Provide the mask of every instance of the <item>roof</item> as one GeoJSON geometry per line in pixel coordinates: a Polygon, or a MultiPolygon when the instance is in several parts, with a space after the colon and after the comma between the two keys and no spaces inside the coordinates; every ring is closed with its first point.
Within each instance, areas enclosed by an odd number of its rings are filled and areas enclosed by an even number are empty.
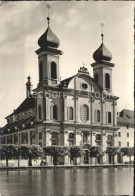
{"type": "Polygon", "coordinates": [[[123,125],[132,125],[130,126],[134,125],[134,111],[126,109],[123,109],[120,113],[118,117],[117,116],[117,120],[118,124],[123,125]]]}
{"type": "Polygon", "coordinates": [[[72,76],[61,81],[61,85],[64,87],[68,87],[69,84],[71,80],[77,76],[78,77],[80,77],[85,78],[83,77],[87,78],[87,82],[88,80],[91,81],[93,86],[97,87],[99,91],[101,90],[99,86],[95,81],[89,74],[88,72],[84,73],[85,72],[80,72],[80,70],[78,70],[78,74],[72,76]]]}
{"type": "Polygon", "coordinates": [[[16,121],[12,123],[9,123],[2,128],[1,129],[1,135],[3,134],[7,134],[11,133],[19,131],[17,129],[18,127],[20,132],[20,130],[28,129],[34,126],[35,124],[35,118],[34,116],[30,116],[28,117],[27,117],[23,119],[16,121]],[[32,124],[30,123],[33,122],[32,124]]]}
{"type": "Polygon", "coordinates": [[[112,55],[110,51],[108,50],[104,44],[103,42],[98,49],[94,52],[93,57],[95,61],[101,61],[105,60],[106,61],[110,61],[112,59],[112,55]]]}
{"type": "Polygon", "coordinates": [[[33,96],[29,96],[31,97],[26,98],[15,111],[14,113],[18,113],[22,111],[24,111],[31,108],[35,107],[35,97],[33,96]]]}
{"type": "Polygon", "coordinates": [[[31,95],[22,102],[16,110],[14,110],[14,112],[9,115],[4,119],[6,119],[14,114],[16,114],[23,111],[27,110],[31,108],[34,108],[35,106],[35,101],[36,99],[34,95],[36,94],[33,94],[31,95]]]}
{"type": "Polygon", "coordinates": [[[58,38],[52,31],[49,26],[48,27],[44,34],[39,38],[38,43],[41,48],[44,48],[50,46],[51,47],[58,48],[60,44],[60,42],[58,38]]]}

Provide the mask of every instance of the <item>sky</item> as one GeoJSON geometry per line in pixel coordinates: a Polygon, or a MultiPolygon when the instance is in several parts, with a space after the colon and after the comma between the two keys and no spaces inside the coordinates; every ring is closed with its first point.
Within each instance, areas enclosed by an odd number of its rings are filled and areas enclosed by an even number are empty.
{"type": "MultiPolygon", "coordinates": [[[[91,65],[94,61],[93,56],[94,51],[101,45],[101,23],[104,22],[104,44],[112,52],[112,58],[111,62],[116,64],[113,70],[113,79],[112,83],[113,87],[113,94],[120,97],[117,105],[118,111],[125,109],[133,110],[134,75],[134,6],[133,2],[125,1],[64,1],[50,1],[50,26],[53,32],[57,35],[60,40],[60,48],[63,52],[60,58],[60,69],[61,79],[64,79],[77,73],[78,69],[84,64],[89,71],[91,76],[93,77],[93,71],[91,65]]],[[[38,81],[38,59],[35,52],[39,47],[37,41],[40,36],[44,33],[47,27],[47,23],[46,19],[47,15],[46,1],[24,1],[20,2],[1,2],[0,5],[0,81],[0,127],[6,124],[5,117],[14,111],[25,98],[26,90],[25,86],[29,72],[32,79],[33,89],[36,88],[38,81]]]]}

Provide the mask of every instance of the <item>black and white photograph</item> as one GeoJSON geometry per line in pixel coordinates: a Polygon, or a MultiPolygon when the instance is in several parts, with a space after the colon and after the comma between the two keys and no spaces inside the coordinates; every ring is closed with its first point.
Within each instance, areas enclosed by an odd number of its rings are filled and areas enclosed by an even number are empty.
{"type": "Polygon", "coordinates": [[[134,1],[0,1],[0,196],[85,196],[134,195],[134,1]]]}

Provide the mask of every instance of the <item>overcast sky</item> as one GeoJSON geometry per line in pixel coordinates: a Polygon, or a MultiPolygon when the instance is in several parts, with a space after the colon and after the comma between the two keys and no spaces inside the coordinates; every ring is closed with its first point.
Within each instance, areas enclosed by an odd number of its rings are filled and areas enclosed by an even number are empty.
{"type": "MultiPolygon", "coordinates": [[[[111,52],[113,57],[111,62],[116,64],[113,70],[113,94],[120,97],[118,104],[118,112],[124,108],[133,110],[133,85],[134,47],[133,35],[134,33],[134,17],[133,2],[103,1],[90,1],[74,2],[68,1],[66,2],[48,2],[51,5],[50,14],[51,21],[50,26],[52,30],[60,39],[60,49],[64,52],[60,60],[61,79],[64,79],[76,73],[83,62],[89,70],[91,76],[93,77],[93,72],[90,64],[94,62],[93,57],[93,52],[101,45],[101,22],[104,22],[104,42],[106,46],[111,52]]],[[[0,105],[0,126],[4,126],[5,122],[4,117],[12,113],[13,109],[16,109],[23,100],[26,91],[25,89],[26,77],[30,74],[32,78],[33,88],[35,88],[38,82],[38,60],[35,52],[39,47],[37,43],[38,38],[43,34],[47,27],[46,19],[47,15],[46,2],[40,2],[33,1],[29,2],[24,1],[22,2],[5,2],[0,4],[0,92],[2,95],[0,105]]]]}

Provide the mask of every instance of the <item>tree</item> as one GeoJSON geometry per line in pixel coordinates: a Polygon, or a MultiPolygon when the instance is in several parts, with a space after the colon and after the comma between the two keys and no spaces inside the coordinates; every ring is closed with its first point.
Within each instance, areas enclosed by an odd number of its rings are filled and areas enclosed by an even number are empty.
{"type": "Polygon", "coordinates": [[[56,165],[57,165],[58,159],[58,157],[66,157],[64,156],[69,155],[69,148],[65,146],[46,146],[44,147],[43,148],[43,149],[45,153],[45,155],[47,155],[53,157],[53,164],[56,165]]]}
{"type": "Polygon", "coordinates": [[[118,147],[114,147],[110,146],[112,147],[107,147],[106,150],[106,154],[107,152],[108,156],[110,156],[113,161],[113,166],[115,164],[114,159],[115,155],[118,153],[119,149],[118,147]]]}
{"type": "Polygon", "coordinates": [[[24,158],[28,158],[28,166],[32,166],[32,159],[35,158],[40,157],[42,155],[43,151],[43,149],[38,145],[33,145],[35,144],[31,145],[25,144],[27,145],[20,145],[20,152],[21,154],[24,158]]]}
{"type": "Polygon", "coordinates": [[[90,149],[90,153],[89,154],[92,159],[94,156],[95,160],[95,164],[96,164],[96,160],[97,158],[101,159],[103,157],[104,153],[103,153],[101,148],[99,147],[101,146],[91,146],[90,149]]]}
{"type": "Polygon", "coordinates": [[[135,155],[134,154],[134,147],[122,147],[120,150],[120,154],[123,156],[129,156],[129,161],[131,165],[131,156],[135,155]]]}
{"type": "Polygon", "coordinates": [[[70,158],[73,162],[73,158],[83,157],[81,156],[84,155],[84,150],[79,146],[71,146],[70,149],[70,158]]]}
{"type": "Polygon", "coordinates": [[[5,157],[6,161],[6,165],[8,168],[8,160],[14,157],[17,149],[16,150],[16,145],[8,144],[4,145],[4,144],[0,146],[1,155],[3,155],[5,157]]]}

